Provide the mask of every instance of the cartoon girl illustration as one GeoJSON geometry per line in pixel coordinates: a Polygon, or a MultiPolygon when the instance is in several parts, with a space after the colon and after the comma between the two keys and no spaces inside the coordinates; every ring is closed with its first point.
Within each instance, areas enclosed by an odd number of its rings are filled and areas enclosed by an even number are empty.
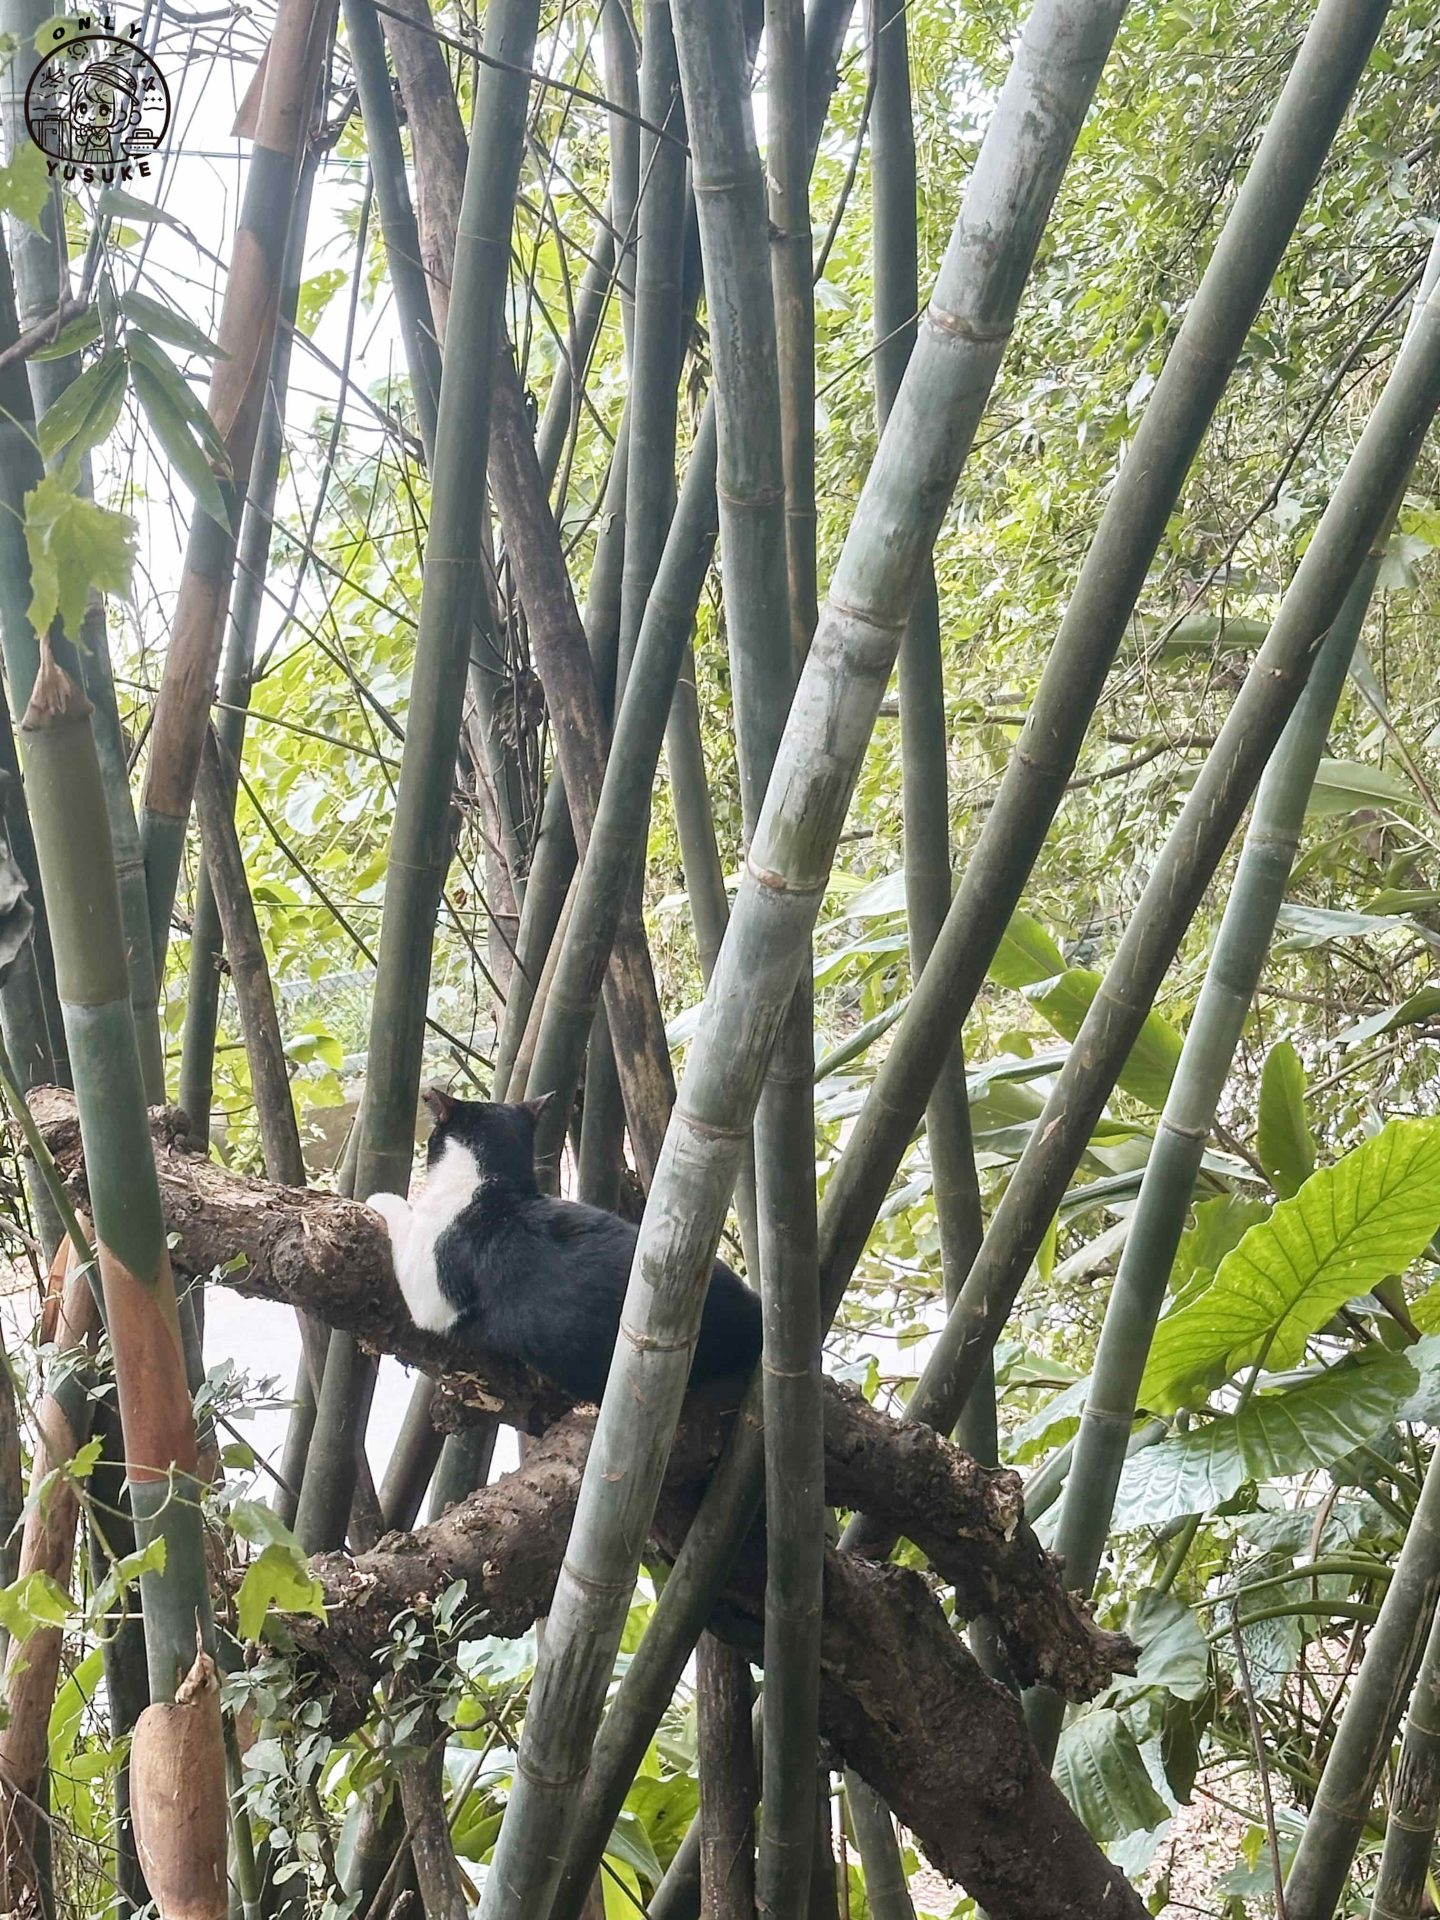
{"type": "Polygon", "coordinates": [[[140,120],[142,109],[140,81],[116,60],[101,60],[88,66],[70,82],[69,107],[69,158],[81,166],[113,166],[130,151],[129,136],[140,120]]]}

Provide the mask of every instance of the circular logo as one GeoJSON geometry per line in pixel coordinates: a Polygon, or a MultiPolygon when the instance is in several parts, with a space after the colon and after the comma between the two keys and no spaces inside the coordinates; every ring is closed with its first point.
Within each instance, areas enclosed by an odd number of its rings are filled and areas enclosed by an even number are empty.
{"type": "Polygon", "coordinates": [[[51,173],[63,171],[66,177],[107,182],[150,173],[148,162],[166,135],[171,109],[167,85],[156,63],[134,38],[111,30],[93,31],[85,20],[77,33],[73,24],[57,24],[55,34],[64,40],[41,58],[30,79],[25,95],[24,118],[32,139],[49,160],[51,173]]]}

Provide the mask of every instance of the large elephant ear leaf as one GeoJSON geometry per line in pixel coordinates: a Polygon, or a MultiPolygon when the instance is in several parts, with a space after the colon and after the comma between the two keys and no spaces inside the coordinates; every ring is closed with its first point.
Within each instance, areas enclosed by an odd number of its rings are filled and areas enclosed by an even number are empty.
{"type": "Polygon", "coordinates": [[[1349,1300],[1409,1266],[1440,1227],[1440,1119],[1400,1118],[1331,1166],[1319,1170],[1248,1233],[1218,1267],[1212,1285],[1160,1321],[1139,1393],[1141,1405],[1168,1412],[1195,1400],[1263,1354],[1274,1370],[1295,1365],[1303,1354],[1306,1340],[1349,1300]]]}

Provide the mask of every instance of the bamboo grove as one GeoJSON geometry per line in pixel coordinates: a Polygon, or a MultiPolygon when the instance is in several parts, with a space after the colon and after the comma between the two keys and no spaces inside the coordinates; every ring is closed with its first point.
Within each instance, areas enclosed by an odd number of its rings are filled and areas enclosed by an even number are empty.
{"type": "Polygon", "coordinates": [[[1440,1907],[1440,1104],[1440,732],[1435,414],[1440,405],[1440,33],[1422,0],[808,0],[273,0],[261,9],[67,16],[0,0],[0,1070],[6,1362],[0,1377],[0,1913],[55,1920],[566,1920],[1202,1914],[1407,1920],[1440,1907]],[[638,1232],[604,1396],[580,1406],[475,1326],[427,1333],[404,1307],[377,1196],[422,1192],[425,1088],[531,1107],[539,1187],[623,1215],[638,1232]],[[51,62],[134,126],[142,54],[165,79],[165,127],[109,180],[55,160],[51,62]],[[716,1253],[758,1293],[762,1357],[726,1402],[686,1388],[716,1253]]]}

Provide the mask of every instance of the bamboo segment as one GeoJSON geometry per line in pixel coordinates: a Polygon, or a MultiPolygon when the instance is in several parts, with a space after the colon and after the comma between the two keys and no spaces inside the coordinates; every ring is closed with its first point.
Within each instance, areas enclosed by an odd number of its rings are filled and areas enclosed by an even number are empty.
{"type": "Polygon", "coordinates": [[[1405,1700],[1410,1693],[1440,1595],[1440,1451],[1435,1450],[1380,1610],[1346,1700],[1285,1885],[1286,1920],[1330,1920],[1341,1898],[1405,1700]]]}
{"type": "Polygon", "coordinates": [[[989,127],[917,346],[868,478],[802,675],[647,1205],[613,1361],[526,1720],[514,1785],[482,1900],[482,1920],[546,1914],[604,1696],[684,1387],[704,1288],[772,1046],[796,987],[855,779],[909,611],[919,565],[930,548],[989,393],[1038,241],[1120,17],[1121,5],[1042,0],[1031,16],[989,127]]]}
{"type": "Polygon", "coordinates": [[[1032,707],[922,977],[827,1188],[821,1223],[822,1269],[829,1299],[840,1298],[944,1061],[980,987],[1076,763],[1086,727],[1189,469],[1388,10],[1387,0],[1322,0],[1126,454],[1068,605],[1032,707]]]}
{"type": "Polygon", "coordinates": [[[141,824],[153,949],[158,973],[162,970],[189,812],[220,658],[236,558],[236,540],[266,393],[292,204],[329,33],[331,0],[281,0],[270,41],[256,129],[219,329],[222,354],[215,362],[207,406],[225,447],[229,471],[220,477],[230,521],[228,528],[197,509],[192,519],[173,628],[153,720],[141,824]]]}
{"type": "MultiPolygon", "coordinates": [[[[1097,1573],[1132,1427],[1137,1393],[1215,1113],[1265,961],[1300,841],[1309,795],[1379,573],[1386,533],[1404,489],[1403,481],[1382,529],[1325,638],[1311,675],[1259,786],[1255,808],[1178,1067],[1149,1158],[1104,1320],[1056,1538],[1069,1585],[1088,1593],[1097,1573]]],[[[1062,1713],[1060,1702],[1036,1696],[1026,1707],[1033,1737],[1043,1753],[1054,1746],[1062,1713]]],[[[1436,243],[1417,302],[1417,313],[1440,278],[1440,248],[1436,243]]]]}
{"type": "Polygon", "coordinates": [[[1370,1909],[1370,1920],[1416,1920],[1425,1910],[1433,1844],[1440,1807],[1440,1669],[1440,1615],[1436,1615],[1415,1681],[1389,1807],[1380,1869],[1370,1909]]]}
{"type": "MultiPolygon", "coordinates": [[[[42,1628],[9,1647],[4,1681],[5,1723],[0,1729],[0,1777],[3,1781],[3,1828],[0,1832],[0,1898],[5,1912],[23,1911],[35,1885],[35,1811],[48,1755],[48,1728],[62,1652],[63,1628],[42,1628]]],[[[87,1375],[80,1362],[99,1334],[99,1315],[90,1276],[67,1243],[52,1266],[52,1297],[59,1310],[52,1336],[57,1352],[46,1393],[35,1413],[36,1441],[31,1464],[31,1493],[37,1492],[54,1470],[64,1466],[88,1439],[91,1410],[87,1375]]],[[[34,1500],[26,1516],[17,1571],[22,1577],[43,1572],[64,1589],[70,1583],[79,1510],[78,1482],[58,1475],[43,1498],[34,1500]]]]}
{"type": "MultiPolygon", "coordinates": [[[[450,853],[450,799],[472,624],[483,585],[481,518],[475,505],[484,493],[495,370],[502,343],[511,229],[527,119],[528,81],[538,21],[538,0],[497,0],[486,15],[486,62],[478,74],[474,133],[457,224],[434,462],[433,493],[412,684],[382,922],[355,1193],[406,1190],[413,1154],[433,932],[450,853]]],[[[309,1549],[339,1544],[349,1512],[374,1382],[374,1366],[349,1336],[331,1336],[296,1531],[309,1549]]]]}
{"type": "Polygon", "coordinates": [[[51,909],[60,997],[69,1039],[106,1313],[126,1449],[127,1476],[139,1540],[166,1538],[166,1567],[141,1576],[151,1699],[168,1701],[195,1658],[197,1636],[210,1637],[210,1608],[196,1473],[196,1444],[177,1310],[130,1006],[126,957],[98,763],[85,696],[45,649],[22,729],[41,871],[51,909]]]}
{"type": "Polygon", "coordinates": [[[953,1424],[988,1355],[1161,981],[1297,700],[1340,607],[1351,590],[1440,403],[1440,298],[1433,294],[1418,311],[1412,332],[1289,586],[1269,633],[1155,863],[1147,885],[992,1222],[986,1240],[908,1404],[909,1417],[945,1430],[953,1424]]]}

